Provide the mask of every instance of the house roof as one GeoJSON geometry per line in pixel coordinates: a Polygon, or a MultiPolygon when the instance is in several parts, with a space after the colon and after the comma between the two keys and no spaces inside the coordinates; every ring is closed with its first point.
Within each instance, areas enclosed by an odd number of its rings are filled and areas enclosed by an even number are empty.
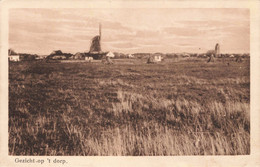
{"type": "Polygon", "coordinates": [[[53,51],[50,55],[62,55],[63,54],[61,50],[57,50],[53,51]]]}

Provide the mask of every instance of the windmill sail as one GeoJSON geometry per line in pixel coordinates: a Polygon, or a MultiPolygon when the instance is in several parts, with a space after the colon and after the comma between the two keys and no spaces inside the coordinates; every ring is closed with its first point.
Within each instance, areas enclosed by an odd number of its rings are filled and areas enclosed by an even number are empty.
{"type": "Polygon", "coordinates": [[[101,52],[101,23],[99,26],[99,35],[96,36],[92,38],[91,42],[90,51],[88,52],[101,52]]]}
{"type": "Polygon", "coordinates": [[[101,39],[101,24],[99,24],[99,31],[100,41],[101,39]]]}
{"type": "Polygon", "coordinates": [[[90,52],[101,52],[100,37],[101,36],[94,36],[96,37],[92,38],[92,40],[90,48],[90,52]]]}

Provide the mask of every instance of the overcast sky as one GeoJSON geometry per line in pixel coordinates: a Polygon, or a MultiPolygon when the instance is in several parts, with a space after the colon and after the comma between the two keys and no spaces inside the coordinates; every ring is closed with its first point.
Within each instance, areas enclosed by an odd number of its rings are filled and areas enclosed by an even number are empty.
{"type": "Polygon", "coordinates": [[[178,52],[205,52],[208,50],[213,49],[216,43],[220,43],[220,51],[223,53],[248,53],[250,48],[250,21],[248,9],[174,9],[169,9],[11,9],[9,14],[9,47],[13,49],[17,52],[43,54],[49,54],[54,50],[59,50],[72,53],[89,51],[90,43],[91,38],[98,34],[99,23],[102,23],[102,51],[114,51],[126,53],[145,52],[161,52],[165,53],[178,52]]]}

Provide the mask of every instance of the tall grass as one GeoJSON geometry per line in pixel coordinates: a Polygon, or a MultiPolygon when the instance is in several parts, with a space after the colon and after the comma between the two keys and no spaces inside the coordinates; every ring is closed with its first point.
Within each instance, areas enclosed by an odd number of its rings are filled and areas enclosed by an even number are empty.
{"type": "Polygon", "coordinates": [[[219,63],[210,65],[199,62],[190,63],[178,62],[174,64],[168,63],[150,66],[141,64],[127,65],[116,64],[112,66],[107,66],[100,64],[47,64],[43,63],[33,64],[20,64],[16,66],[10,65],[9,78],[9,155],[136,155],[144,155],[148,156],[161,155],[242,155],[250,153],[250,140],[249,65],[244,62],[242,71],[237,70],[240,65],[234,65],[226,67],[219,63]]]}

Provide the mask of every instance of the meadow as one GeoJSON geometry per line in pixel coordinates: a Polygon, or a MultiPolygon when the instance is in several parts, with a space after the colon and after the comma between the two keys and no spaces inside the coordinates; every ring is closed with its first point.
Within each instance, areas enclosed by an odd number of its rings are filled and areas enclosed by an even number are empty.
{"type": "Polygon", "coordinates": [[[136,59],[113,60],[115,64],[109,65],[98,63],[63,63],[25,62],[9,63],[9,155],[59,155],[102,156],[158,156],[165,155],[169,156],[180,155],[241,155],[250,154],[250,65],[249,58],[240,63],[232,61],[228,64],[220,60],[206,64],[206,59],[195,58],[191,59],[187,58],[182,60],[167,59],[160,63],[154,64],[146,64],[146,60],[136,59]]]}

